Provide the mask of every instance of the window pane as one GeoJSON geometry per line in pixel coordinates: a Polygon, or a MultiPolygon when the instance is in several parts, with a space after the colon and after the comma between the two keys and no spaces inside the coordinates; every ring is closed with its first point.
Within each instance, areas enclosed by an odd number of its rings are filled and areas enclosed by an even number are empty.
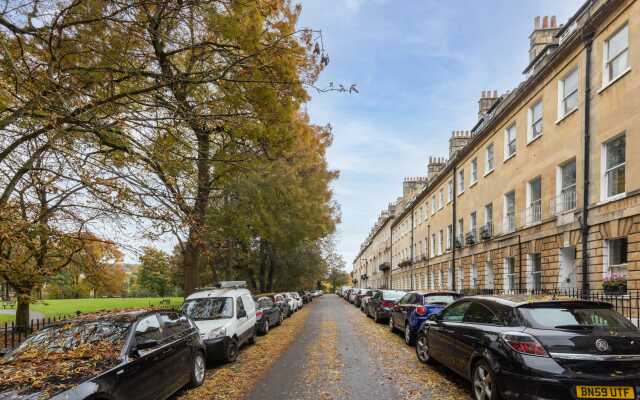
{"type": "Polygon", "coordinates": [[[469,307],[465,314],[464,318],[464,322],[483,324],[494,324],[498,322],[498,320],[492,312],[484,306],[478,303],[473,302],[469,307]]]}
{"type": "Polygon", "coordinates": [[[531,204],[535,203],[541,199],[541,181],[540,179],[536,179],[530,183],[530,196],[531,204]]]}
{"type": "Polygon", "coordinates": [[[628,45],[628,26],[625,26],[617,33],[609,39],[607,43],[608,45],[607,59],[610,61],[623,51],[627,49],[628,45]]]}
{"type": "Polygon", "coordinates": [[[613,80],[624,72],[628,67],[628,51],[625,51],[610,62],[609,67],[609,80],[613,80]]]}
{"type": "Polygon", "coordinates": [[[610,265],[618,265],[627,263],[627,250],[628,252],[627,243],[627,238],[621,238],[609,241],[610,245],[609,252],[610,250],[610,265]]]}
{"type": "Polygon", "coordinates": [[[463,302],[465,303],[460,303],[452,306],[443,311],[443,315],[442,320],[452,322],[460,322],[463,320],[465,312],[469,308],[470,304],[469,302],[463,302]]]}
{"type": "Polygon", "coordinates": [[[572,188],[576,183],[576,165],[575,160],[561,167],[561,177],[562,181],[561,183],[563,192],[565,188],[572,188]]]}
{"type": "Polygon", "coordinates": [[[622,136],[607,143],[606,148],[606,170],[621,164],[625,162],[625,136],[622,136]]]}
{"type": "Polygon", "coordinates": [[[578,86],[578,75],[577,70],[574,70],[571,74],[566,77],[564,81],[564,96],[562,97],[568,97],[566,96],[570,94],[577,90],[578,86]]]}
{"type": "Polygon", "coordinates": [[[625,168],[626,167],[622,166],[607,172],[607,196],[610,197],[625,192],[625,168]]]}
{"type": "Polygon", "coordinates": [[[565,114],[571,111],[575,108],[577,107],[578,94],[579,93],[575,92],[570,95],[564,100],[564,112],[565,114]]]}

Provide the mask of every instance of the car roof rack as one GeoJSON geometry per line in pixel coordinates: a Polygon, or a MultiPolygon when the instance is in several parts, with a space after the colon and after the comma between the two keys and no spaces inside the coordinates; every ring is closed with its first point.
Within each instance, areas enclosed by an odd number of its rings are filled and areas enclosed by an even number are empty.
{"type": "Polygon", "coordinates": [[[246,281],[222,281],[218,282],[216,282],[213,286],[207,287],[196,288],[197,291],[211,290],[224,289],[231,289],[246,288],[247,286],[246,281]]]}

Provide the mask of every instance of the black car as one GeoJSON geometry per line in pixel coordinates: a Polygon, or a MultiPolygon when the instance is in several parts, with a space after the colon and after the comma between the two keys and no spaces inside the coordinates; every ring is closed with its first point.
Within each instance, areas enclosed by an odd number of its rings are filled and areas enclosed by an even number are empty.
{"type": "Polygon", "coordinates": [[[406,292],[394,290],[375,290],[370,300],[367,305],[367,315],[373,318],[375,322],[383,322],[388,320],[390,316],[390,313],[396,302],[406,294],[406,292]]]}
{"type": "Polygon", "coordinates": [[[421,328],[417,338],[416,351],[418,359],[423,362],[438,361],[471,381],[474,398],[479,400],[512,399],[530,400],[601,399],[638,399],[640,395],[640,331],[607,303],[575,300],[528,301],[524,298],[469,297],[457,301],[438,314],[433,315],[421,328]]]}
{"type": "Polygon", "coordinates": [[[256,305],[256,328],[259,333],[264,335],[269,332],[270,327],[280,325],[284,318],[279,306],[269,297],[265,296],[266,297],[254,297],[256,305]]]}
{"type": "Polygon", "coordinates": [[[165,399],[186,385],[194,387],[203,384],[205,369],[205,350],[197,328],[192,321],[174,312],[154,311],[127,312],[94,314],[60,322],[37,332],[4,358],[0,365],[0,399],[25,399],[48,398],[69,400],[78,399],[124,400],[134,398],[143,400],[165,399]]]}

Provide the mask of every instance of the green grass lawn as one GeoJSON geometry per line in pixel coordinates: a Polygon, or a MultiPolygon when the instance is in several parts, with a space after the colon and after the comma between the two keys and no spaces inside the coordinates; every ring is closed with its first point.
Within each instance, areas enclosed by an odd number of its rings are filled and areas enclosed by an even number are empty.
{"type": "MultiPolygon", "coordinates": [[[[44,300],[40,300],[30,305],[30,310],[41,312],[47,317],[73,315],[78,311],[82,313],[125,308],[146,308],[152,306],[159,306],[160,301],[165,298],[156,297],[154,298],[99,298],[44,300]]],[[[183,297],[170,297],[171,305],[176,306],[182,305],[183,297]]],[[[0,315],[0,323],[7,321],[10,322],[15,320],[14,315],[0,315]]]]}

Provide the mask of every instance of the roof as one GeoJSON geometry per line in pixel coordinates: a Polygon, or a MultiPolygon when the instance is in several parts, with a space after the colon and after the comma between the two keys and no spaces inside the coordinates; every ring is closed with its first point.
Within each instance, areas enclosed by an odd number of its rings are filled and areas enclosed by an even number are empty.
{"type": "Polygon", "coordinates": [[[546,295],[536,295],[534,296],[522,294],[514,294],[512,295],[486,296],[473,296],[465,297],[465,299],[478,299],[492,301],[510,307],[524,307],[536,305],[545,305],[560,304],[569,302],[577,304],[588,305],[609,305],[609,303],[577,299],[575,297],[546,295]]]}
{"type": "Polygon", "coordinates": [[[222,289],[216,289],[204,290],[191,294],[184,300],[213,297],[235,297],[241,295],[250,294],[249,290],[245,288],[226,288],[222,289]]]}

